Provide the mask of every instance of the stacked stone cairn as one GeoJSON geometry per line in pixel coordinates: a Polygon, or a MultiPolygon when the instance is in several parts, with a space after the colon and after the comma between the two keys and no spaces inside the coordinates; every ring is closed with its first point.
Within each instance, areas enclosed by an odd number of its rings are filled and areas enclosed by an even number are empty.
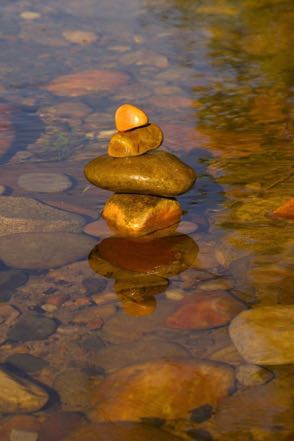
{"type": "Polygon", "coordinates": [[[85,176],[93,184],[101,188],[116,192],[106,203],[102,215],[110,227],[121,236],[132,237],[146,236],[178,224],[183,212],[180,204],[174,197],[188,191],[195,182],[196,172],[174,155],[162,150],[156,150],[163,143],[163,132],[156,124],[149,123],[149,119],[145,112],[130,104],[123,104],[115,112],[115,122],[118,132],[113,135],[108,146],[108,154],[102,155],[89,162],[85,167],[85,176]]]}

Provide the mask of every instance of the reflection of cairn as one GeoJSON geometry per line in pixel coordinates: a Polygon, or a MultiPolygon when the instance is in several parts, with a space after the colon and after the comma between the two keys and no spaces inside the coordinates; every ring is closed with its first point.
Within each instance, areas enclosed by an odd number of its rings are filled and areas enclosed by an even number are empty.
{"type": "Polygon", "coordinates": [[[85,174],[88,180],[96,186],[116,192],[107,202],[102,214],[112,228],[122,235],[139,236],[163,229],[179,222],[182,212],[179,202],[172,198],[189,190],[196,178],[196,174],[192,168],[185,164],[174,155],[164,151],[152,151],[160,146],[163,140],[162,130],[156,124],[149,124],[148,116],[141,110],[129,104],[124,104],[117,109],[115,116],[116,127],[119,131],[113,135],[108,148],[108,155],[103,155],[89,162],[85,168],[85,174]]]}
{"type": "Polygon", "coordinates": [[[155,309],[156,302],[154,296],[168,288],[168,276],[177,274],[192,265],[197,255],[197,247],[193,240],[187,236],[174,233],[182,214],[181,206],[174,198],[190,189],[196,178],[194,170],[172,154],[162,151],[152,151],[161,145],[163,138],[162,130],[155,124],[149,124],[148,116],[141,110],[129,104],[124,104],[116,110],[115,121],[118,131],[111,139],[108,149],[108,154],[100,156],[86,165],[84,174],[93,185],[116,192],[106,203],[102,215],[107,221],[110,227],[118,233],[118,237],[111,237],[100,242],[90,253],[89,262],[94,271],[104,276],[115,278],[115,289],[128,314],[139,315],[150,313],[155,309]]]}

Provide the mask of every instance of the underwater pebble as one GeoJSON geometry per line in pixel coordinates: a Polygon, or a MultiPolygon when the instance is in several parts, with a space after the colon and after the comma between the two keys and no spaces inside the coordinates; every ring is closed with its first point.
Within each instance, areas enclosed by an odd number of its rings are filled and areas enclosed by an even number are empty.
{"type": "Polygon", "coordinates": [[[210,280],[201,282],[197,287],[197,289],[199,289],[203,291],[224,290],[229,289],[231,286],[229,282],[229,281],[222,279],[213,279],[215,280],[210,280]]]}
{"type": "Polygon", "coordinates": [[[177,301],[182,300],[185,295],[184,291],[177,289],[169,289],[171,290],[167,290],[165,293],[166,298],[177,301]]]}
{"type": "Polygon", "coordinates": [[[195,224],[195,223],[187,221],[181,221],[178,226],[177,228],[177,232],[179,232],[183,234],[189,234],[194,232],[198,229],[198,225],[195,224]]]}
{"type": "Polygon", "coordinates": [[[33,20],[37,19],[41,17],[41,14],[37,12],[31,11],[25,11],[20,14],[20,16],[21,18],[27,20],[33,20]]]}
{"type": "Polygon", "coordinates": [[[42,192],[51,193],[60,192],[64,191],[68,189],[72,186],[72,182],[66,175],[58,173],[27,173],[20,176],[18,180],[18,185],[22,188],[27,191],[34,192],[42,192]]]}
{"type": "Polygon", "coordinates": [[[98,139],[110,139],[116,132],[116,130],[114,129],[110,130],[103,130],[98,133],[98,139]]]}
{"type": "Polygon", "coordinates": [[[85,45],[93,43],[97,40],[97,36],[94,32],[77,30],[67,30],[62,33],[63,37],[68,41],[72,43],[78,44],[85,45]]]}
{"type": "Polygon", "coordinates": [[[40,314],[35,314],[27,313],[23,314],[9,330],[7,335],[7,339],[18,342],[22,342],[34,340],[40,340],[45,339],[56,331],[57,327],[56,321],[50,318],[40,314]]]}
{"type": "Polygon", "coordinates": [[[0,195],[3,195],[5,193],[6,189],[7,188],[3,185],[0,185],[0,195]]]}
{"type": "Polygon", "coordinates": [[[5,363],[7,363],[27,373],[33,373],[37,372],[41,370],[49,364],[44,360],[38,357],[36,357],[28,353],[17,353],[8,357],[5,361],[5,363]]]}

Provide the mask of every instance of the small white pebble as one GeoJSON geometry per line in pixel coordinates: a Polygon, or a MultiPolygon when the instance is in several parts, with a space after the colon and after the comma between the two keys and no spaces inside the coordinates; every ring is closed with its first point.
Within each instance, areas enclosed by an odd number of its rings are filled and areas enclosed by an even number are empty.
{"type": "Polygon", "coordinates": [[[165,292],[166,299],[167,298],[171,300],[179,301],[182,300],[185,295],[185,294],[182,290],[176,289],[171,289],[165,292]]]}
{"type": "Polygon", "coordinates": [[[116,130],[114,129],[110,130],[104,130],[100,131],[98,135],[98,139],[107,139],[109,138],[116,133],[116,130]]]}

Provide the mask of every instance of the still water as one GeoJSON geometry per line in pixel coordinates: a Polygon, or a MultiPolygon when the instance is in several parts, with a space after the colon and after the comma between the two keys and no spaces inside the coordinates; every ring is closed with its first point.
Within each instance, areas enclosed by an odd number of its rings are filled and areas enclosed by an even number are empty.
{"type": "Polygon", "coordinates": [[[29,0],[17,1],[0,0],[0,441],[96,441],[175,440],[289,441],[294,438],[293,413],[293,231],[293,32],[294,12],[291,0],[114,0],[29,0]],[[115,133],[113,116],[117,107],[127,101],[147,111],[151,121],[162,127],[165,138],[161,149],[177,155],[197,172],[198,178],[192,189],[178,198],[185,212],[176,234],[136,242],[115,236],[99,214],[111,193],[90,185],[83,175],[85,163],[106,152],[110,138],[115,133]]]}

